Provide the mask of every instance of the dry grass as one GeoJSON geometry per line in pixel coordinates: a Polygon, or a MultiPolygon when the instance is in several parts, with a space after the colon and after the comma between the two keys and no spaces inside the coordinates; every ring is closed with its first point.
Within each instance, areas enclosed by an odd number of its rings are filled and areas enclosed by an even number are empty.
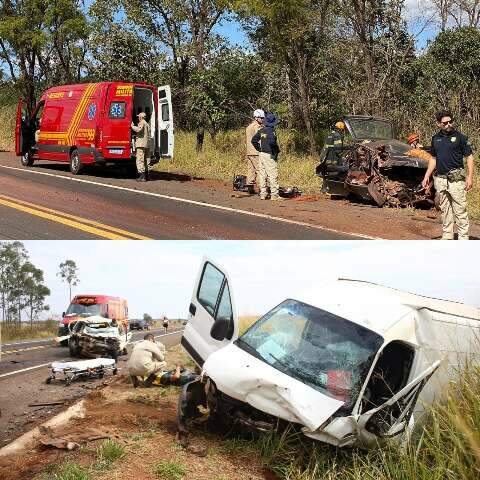
{"type": "Polygon", "coordinates": [[[0,150],[12,151],[15,147],[15,134],[16,112],[16,106],[0,106],[0,150]]]}
{"type": "MultiPolygon", "coordinates": [[[[196,151],[195,146],[196,138],[194,133],[177,131],[175,135],[175,158],[169,162],[161,162],[158,167],[161,171],[186,173],[195,177],[223,180],[231,182],[236,174],[246,175],[245,148],[244,130],[236,130],[218,134],[215,141],[207,134],[203,150],[199,155],[196,151]]],[[[316,160],[310,157],[293,153],[293,140],[291,135],[288,131],[282,130],[278,132],[281,151],[279,163],[279,182],[284,187],[297,186],[305,193],[319,193],[321,186],[321,180],[315,176],[315,169],[318,164],[316,160]]]]}
{"type": "Polygon", "coordinates": [[[24,323],[18,326],[2,323],[0,323],[0,343],[4,343],[8,341],[24,340],[50,338],[57,335],[58,327],[58,322],[54,320],[48,320],[46,321],[36,322],[31,326],[30,324],[24,323]]]}
{"type": "Polygon", "coordinates": [[[243,316],[239,318],[239,322],[240,326],[239,328],[240,332],[240,335],[246,332],[248,328],[254,324],[255,322],[259,320],[260,316],[243,316]]]}

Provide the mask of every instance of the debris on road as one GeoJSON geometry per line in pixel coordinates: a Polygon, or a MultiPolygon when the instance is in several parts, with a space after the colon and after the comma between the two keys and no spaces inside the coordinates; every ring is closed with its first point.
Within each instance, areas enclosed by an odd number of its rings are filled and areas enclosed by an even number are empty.
{"type": "MultiPolygon", "coordinates": [[[[45,403],[29,404],[28,407],[41,407],[56,406],[60,406],[65,404],[65,402],[52,402],[50,403],[45,403]]],[[[30,412],[24,412],[24,414],[28,414],[30,412]]]]}

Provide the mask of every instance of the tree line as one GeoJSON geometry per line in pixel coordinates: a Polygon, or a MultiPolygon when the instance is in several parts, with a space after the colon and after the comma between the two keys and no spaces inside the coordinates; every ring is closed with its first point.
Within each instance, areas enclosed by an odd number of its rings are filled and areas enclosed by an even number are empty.
{"type": "Polygon", "coordinates": [[[328,127],[343,114],[366,114],[390,117],[403,133],[413,129],[428,134],[435,110],[449,108],[478,134],[480,84],[480,0],[431,0],[432,14],[419,29],[426,31],[436,30],[436,37],[420,52],[405,19],[406,0],[95,0],[87,11],[82,0],[0,0],[0,56],[3,86],[11,86],[28,101],[29,110],[33,109],[40,92],[49,86],[84,81],[119,80],[172,85],[177,126],[197,133],[197,148],[201,150],[206,131],[215,136],[218,131],[244,126],[255,106],[277,112],[284,126],[297,131],[297,148],[315,155],[322,140],[319,132],[328,127]],[[237,21],[250,41],[248,46],[235,46],[219,33],[219,26],[232,19],[237,21]]]}
{"type": "MultiPolygon", "coordinates": [[[[0,300],[1,316],[0,321],[10,326],[19,327],[24,320],[32,324],[39,319],[41,314],[50,310],[49,306],[46,302],[51,293],[50,289],[45,285],[44,271],[34,265],[24,244],[20,241],[6,242],[0,242],[0,300]]],[[[59,264],[59,270],[57,274],[61,281],[67,284],[69,289],[69,300],[72,296],[71,289],[79,283],[79,270],[74,260],[66,260],[59,264]]]]}

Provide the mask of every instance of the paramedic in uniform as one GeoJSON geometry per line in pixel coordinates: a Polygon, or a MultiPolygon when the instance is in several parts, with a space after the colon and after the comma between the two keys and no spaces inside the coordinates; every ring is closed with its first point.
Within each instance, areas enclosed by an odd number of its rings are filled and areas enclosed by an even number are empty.
{"type": "Polygon", "coordinates": [[[157,377],[156,373],[163,373],[163,369],[166,367],[165,356],[165,347],[163,344],[155,342],[155,338],[153,334],[147,334],[141,342],[135,345],[128,363],[128,369],[133,385],[137,388],[140,383],[138,377],[147,378],[144,382],[144,386],[151,386],[157,377]]]}
{"type": "Polygon", "coordinates": [[[248,190],[252,195],[254,192],[254,184],[259,185],[259,153],[252,144],[252,140],[256,133],[262,128],[265,117],[265,112],[260,109],[256,109],[253,115],[253,120],[246,129],[246,150],[247,172],[247,178],[246,182],[248,190]]]}
{"type": "Polygon", "coordinates": [[[472,148],[466,136],[454,128],[453,116],[447,111],[441,111],[436,115],[437,124],[440,130],[432,139],[431,152],[432,156],[423,183],[424,188],[430,188],[430,179],[435,170],[434,183],[436,191],[439,196],[443,222],[443,240],[454,240],[454,224],[457,225],[459,240],[469,240],[469,220],[467,210],[467,192],[473,188],[474,160],[472,148]],[[467,173],[465,173],[464,158],[466,158],[467,168],[467,173]]]}
{"type": "Polygon", "coordinates": [[[132,121],[131,128],[137,134],[135,143],[136,153],[136,165],[139,176],[137,180],[143,182],[148,180],[148,169],[147,160],[149,157],[149,151],[148,151],[150,135],[150,129],[149,125],[145,119],[147,115],[143,112],[138,114],[139,121],[136,127],[132,121]]]}

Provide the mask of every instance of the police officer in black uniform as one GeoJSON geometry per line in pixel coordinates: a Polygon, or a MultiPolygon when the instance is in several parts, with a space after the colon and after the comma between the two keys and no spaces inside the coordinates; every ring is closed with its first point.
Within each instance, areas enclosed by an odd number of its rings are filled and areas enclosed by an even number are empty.
{"type": "Polygon", "coordinates": [[[441,130],[432,138],[432,159],[429,164],[423,183],[424,188],[429,188],[431,175],[436,171],[434,178],[435,188],[439,197],[443,221],[443,240],[454,240],[454,225],[457,225],[459,240],[469,240],[469,221],[467,211],[467,192],[473,188],[474,162],[473,151],[467,137],[454,127],[454,122],[451,113],[447,111],[440,111],[436,117],[438,126],[441,130]],[[464,161],[466,157],[467,173],[465,173],[464,161]]]}

